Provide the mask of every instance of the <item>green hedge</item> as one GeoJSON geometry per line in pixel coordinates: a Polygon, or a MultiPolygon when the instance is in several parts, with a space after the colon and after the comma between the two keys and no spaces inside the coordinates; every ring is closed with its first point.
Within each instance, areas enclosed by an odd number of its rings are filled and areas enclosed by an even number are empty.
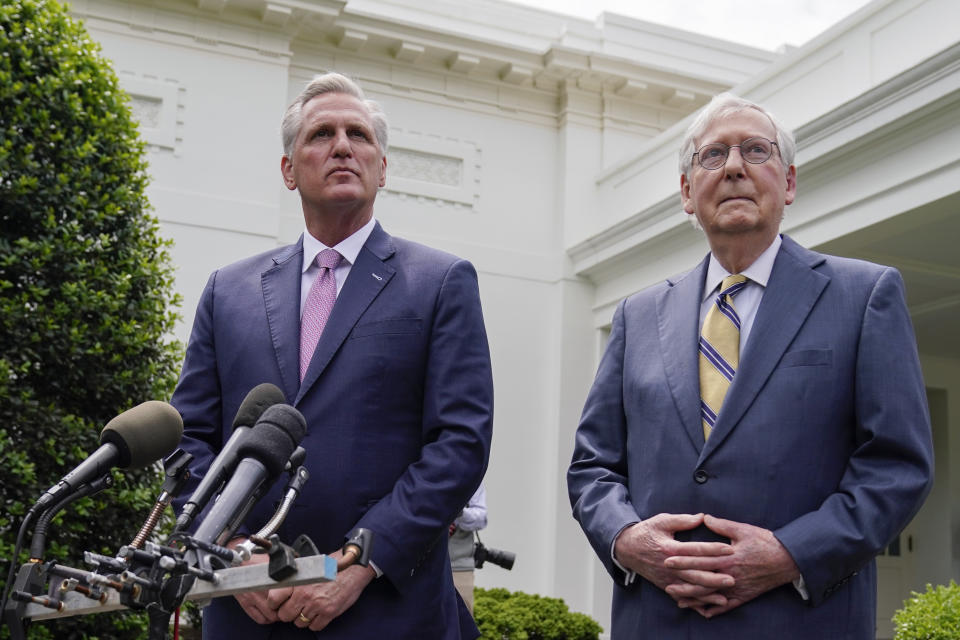
{"type": "MultiPolygon", "coordinates": [[[[54,0],[1,0],[0,5],[0,557],[10,560],[15,536],[26,511],[39,495],[99,446],[99,431],[113,416],[145,400],[169,398],[179,365],[181,348],[169,339],[177,315],[169,251],[146,199],[147,169],[143,146],[114,72],[84,29],[54,0]]],[[[80,567],[84,549],[112,554],[132,538],[156,497],[160,477],[155,469],[115,474],[116,486],[102,495],[73,504],[51,526],[47,556],[80,567]]],[[[107,614],[33,625],[30,638],[141,638],[142,616],[107,614]]],[[[4,561],[0,581],[8,571],[4,561]]]]}
{"type": "Polygon", "coordinates": [[[501,589],[489,589],[476,588],[474,592],[474,615],[483,640],[597,640],[602,629],[598,623],[585,614],[570,611],[563,600],[501,589]]]}
{"type": "Polygon", "coordinates": [[[893,619],[896,630],[895,640],[953,640],[960,639],[960,587],[952,579],[948,586],[939,585],[935,588],[928,584],[925,592],[921,594],[914,592],[911,598],[906,601],[903,608],[895,613],[893,619]]]}

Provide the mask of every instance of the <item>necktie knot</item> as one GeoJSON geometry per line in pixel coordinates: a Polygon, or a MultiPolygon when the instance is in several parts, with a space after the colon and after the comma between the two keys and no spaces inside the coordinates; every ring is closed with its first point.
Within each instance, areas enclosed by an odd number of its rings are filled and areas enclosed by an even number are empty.
{"type": "Polygon", "coordinates": [[[725,277],[721,284],[720,296],[722,297],[735,295],[745,287],[748,279],[747,277],[741,274],[735,274],[725,277]]]}
{"type": "Polygon", "coordinates": [[[333,249],[328,249],[321,250],[316,256],[315,261],[318,267],[331,269],[336,269],[343,257],[340,253],[333,249]]]}

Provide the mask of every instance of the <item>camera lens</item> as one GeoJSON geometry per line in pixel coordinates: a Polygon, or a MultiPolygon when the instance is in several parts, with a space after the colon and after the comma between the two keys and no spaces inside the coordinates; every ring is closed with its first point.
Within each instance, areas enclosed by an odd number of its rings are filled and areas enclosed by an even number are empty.
{"type": "Polygon", "coordinates": [[[507,570],[511,570],[514,564],[516,555],[512,552],[489,548],[487,551],[487,560],[492,563],[497,565],[507,570]]]}

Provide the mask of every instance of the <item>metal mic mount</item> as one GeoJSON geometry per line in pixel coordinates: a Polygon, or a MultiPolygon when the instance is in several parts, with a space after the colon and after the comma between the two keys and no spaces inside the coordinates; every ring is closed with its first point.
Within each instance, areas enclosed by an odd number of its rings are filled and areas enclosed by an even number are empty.
{"type": "Polygon", "coordinates": [[[181,489],[188,476],[189,453],[174,452],[160,496],[138,535],[113,557],[86,551],[83,560],[91,569],[79,569],[36,559],[21,566],[2,616],[10,631],[11,640],[26,640],[26,626],[33,621],[101,613],[125,609],[145,611],[149,618],[149,640],[166,639],[172,612],[186,600],[199,601],[246,592],[334,580],[338,571],[355,562],[367,566],[373,535],[369,530],[358,529],[351,533],[339,562],[333,557],[319,554],[310,539],[300,535],[292,547],[281,542],[276,533],[308,478],[299,449],[291,459],[290,478],[283,500],[271,520],[249,540],[231,549],[178,532],[163,545],[147,541],[163,510],[181,489]],[[270,554],[270,562],[237,566],[249,559],[251,553],[264,551],[270,554]]]}

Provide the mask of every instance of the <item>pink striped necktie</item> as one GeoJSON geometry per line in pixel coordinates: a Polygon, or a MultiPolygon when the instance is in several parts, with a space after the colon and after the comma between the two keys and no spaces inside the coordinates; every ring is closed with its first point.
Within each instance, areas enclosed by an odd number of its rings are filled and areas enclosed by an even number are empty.
{"type": "Polygon", "coordinates": [[[325,249],[316,255],[315,262],[319,268],[319,272],[313,283],[305,301],[301,321],[300,348],[300,379],[303,380],[317,344],[336,300],[337,289],[335,271],[343,257],[335,249],[325,249]]]}

